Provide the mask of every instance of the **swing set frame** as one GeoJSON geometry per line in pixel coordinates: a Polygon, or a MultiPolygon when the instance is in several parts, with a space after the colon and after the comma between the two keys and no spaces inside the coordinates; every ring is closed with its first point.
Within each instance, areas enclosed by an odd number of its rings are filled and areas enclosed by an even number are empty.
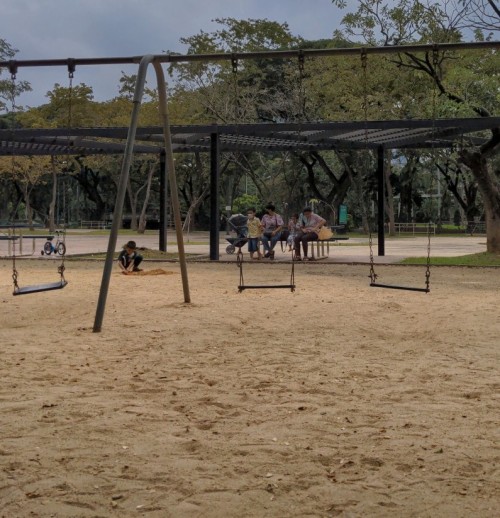
{"type": "MultiPolygon", "coordinates": [[[[500,49],[500,41],[456,43],[381,47],[314,49],[227,53],[176,55],[171,54],[102,58],[79,58],[0,61],[0,69],[55,66],[81,66],[139,64],[130,123],[127,128],[71,128],[24,130],[0,130],[0,155],[63,154],[65,145],[67,154],[124,154],[118,187],[113,224],[111,229],[93,331],[101,331],[119,227],[122,215],[127,182],[133,153],[157,153],[164,156],[163,163],[168,174],[179,254],[185,303],[189,303],[190,299],[173,152],[188,152],[192,149],[211,152],[211,196],[210,259],[217,260],[219,239],[218,222],[219,153],[223,150],[239,149],[275,151],[286,150],[318,150],[345,147],[362,149],[367,144],[372,149],[384,150],[399,147],[427,147],[431,139],[435,147],[451,147],[455,139],[469,133],[500,127],[500,117],[475,118],[434,122],[430,131],[416,128],[429,128],[429,121],[378,121],[338,123],[333,122],[319,123],[208,125],[171,128],[167,108],[167,90],[162,64],[185,62],[210,62],[253,59],[300,59],[330,56],[359,56],[360,50],[367,54],[388,54],[418,52],[500,49]],[[147,70],[152,64],[158,83],[160,127],[138,129],[138,117],[143,95],[147,70]],[[107,143],[96,139],[105,137],[127,139],[123,144],[107,143]],[[368,144],[363,141],[363,128],[369,132],[368,144]],[[390,127],[399,129],[397,136],[391,137],[390,127]],[[156,144],[160,135],[164,145],[156,144]],[[137,144],[136,139],[146,141],[137,144]]],[[[378,254],[384,255],[384,229],[379,226],[378,254]]],[[[166,182],[163,183],[161,196],[166,197],[166,182]]]]}

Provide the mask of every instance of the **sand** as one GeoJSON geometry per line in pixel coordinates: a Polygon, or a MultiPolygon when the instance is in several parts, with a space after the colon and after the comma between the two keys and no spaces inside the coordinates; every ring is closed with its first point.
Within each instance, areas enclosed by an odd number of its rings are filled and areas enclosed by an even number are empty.
{"type": "MultiPolygon", "coordinates": [[[[237,291],[238,271],[234,264],[189,264],[192,304],[184,304],[178,264],[169,263],[145,265],[145,269],[163,269],[174,274],[134,276],[113,274],[102,333],[91,333],[102,272],[102,263],[68,262],[66,289],[12,298],[8,261],[0,262],[1,391],[0,516],[5,517],[362,517],[495,517],[500,515],[499,428],[499,271],[494,269],[433,268],[430,294],[369,288],[367,267],[316,263],[296,265],[297,291],[279,290],[237,291]]],[[[246,283],[289,283],[289,265],[246,264],[246,283]]],[[[20,284],[56,281],[55,262],[26,261],[19,264],[20,284]]],[[[424,285],[422,267],[378,267],[382,282],[424,285]]]]}

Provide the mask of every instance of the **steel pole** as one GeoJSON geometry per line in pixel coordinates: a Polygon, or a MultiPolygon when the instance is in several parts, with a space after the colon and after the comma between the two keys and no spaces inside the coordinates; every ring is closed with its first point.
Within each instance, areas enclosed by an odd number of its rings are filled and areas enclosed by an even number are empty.
{"type": "Polygon", "coordinates": [[[159,104],[160,118],[163,129],[165,148],[165,155],[168,174],[168,179],[171,196],[173,214],[174,218],[182,280],[185,303],[191,303],[189,287],[186,256],[185,254],[180,206],[175,171],[175,166],[168,113],[167,96],[167,90],[162,66],[160,62],[154,60],[153,65],[156,72],[159,97],[159,104]]]}
{"type": "Polygon", "coordinates": [[[160,180],[159,205],[159,247],[160,251],[167,252],[167,228],[168,224],[167,207],[167,172],[165,154],[163,151],[160,155],[160,172],[159,170],[160,180]]]}
{"type": "Polygon", "coordinates": [[[139,113],[144,89],[146,75],[148,66],[155,57],[152,55],[146,55],[141,60],[138,70],[133,101],[132,111],[120,176],[117,193],[112,225],[109,238],[107,251],[94,323],[93,332],[101,332],[105,308],[112,270],[118,234],[121,224],[124,203],[132,158],[139,113]]]}

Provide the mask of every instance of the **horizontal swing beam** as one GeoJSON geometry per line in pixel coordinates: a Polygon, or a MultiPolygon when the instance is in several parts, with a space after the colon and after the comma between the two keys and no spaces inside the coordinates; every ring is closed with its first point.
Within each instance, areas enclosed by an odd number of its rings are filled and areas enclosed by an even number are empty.
{"type": "MultiPolygon", "coordinates": [[[[310,57],[357,55],[363,50],[366,54],[389,54],[415,52],[470,50],[500,48],[500,41],[484,41],[480,42],[444,43],[386,46],[375,46],[327,49],[305,49],[274,51],[198,54],[165,54],[153,55],[152,59],[159,63],[206,62],[253,59],[278,59],[295,58],[299,56],[310,57]]],[[[132,56],[128,57],[78,58],[29,60],[18,60],[0,61],[0,68],[7,68],[14,74],[19,67],[71,66],[139,64],[144,56],[132,56]]]]}
{"type": "Polygon", "coordinates": [[[430,289],[426,288],[407,287],[405,286],[391,285],[375,283],[371,283],[370,286],[373,287],[392,289],[401,290],[430,293],[430,289]]]}
{"type": "Polygon", "coordinates": [[[65,281],[60,281],[52,283],[43,284],[27,286],[15,289],[12,295],[21,295],[42,292],[55,290],[62,289],[69,283],[65,281]]]}

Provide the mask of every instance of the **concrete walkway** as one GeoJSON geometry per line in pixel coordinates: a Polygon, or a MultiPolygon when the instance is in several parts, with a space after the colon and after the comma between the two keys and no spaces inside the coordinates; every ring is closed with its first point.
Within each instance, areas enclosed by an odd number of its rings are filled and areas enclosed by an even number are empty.
{"type": "MultiPolygon", "coordinates": [[[[431,256],[438,257],[450,257],[486,252],[486,236],[462,236],[446,237],[432,236],[431,241],[431,256]]],[[[375,263],[394,263],[408,257],[425,257],[427,253],[427,237],[386,238],[385,257],[377,257],[377,245],[375,240],[373,247],[375,263]]],[[[329,256],[323,261],[339,263],[369,263],[369,253],[368,238],[351,238],[347,241],[341,241],[330,245],[329,256]]],[[[97,234],[93,235],[87,231],[81,235],[72,232],[66,236],[67,256],[86,254],[105,253],[108,246],[108,236],[97,234]]],[[[185,236],[185,247],[186,253],[209,257],[209,232],[194,232],[185,236]]],[[[139,247],[144,247],[159,250],[158,236],[153,234],[141,235],[129,233],[120,236],[117,243],[116,252],[129,240],[134,240],[139,247]]],[[[221,232],[219,250],[220,260],[234,261],[237,256],[226,253],[227,242],[225,232],[221,232]]],[[[178,253],[174,232],[169,232],[167,247],[167,252],[178,253]]],[[[279,243],[276,249],[275,261],[285,261],[290,260],[291,254],[287,252],[282,253],[279,243]]],[[[40,252],[43,246],[43,240],[36,240],[35,245],[35,253],[32,257],[42,258],[40,252]]],[[[0,241],[0,256],[8,257],[7,241],[0,241]]],[[[32,249],[31,240],[26,239],[24,245],[24,252],[30,253],[32,249]]],[[[245,245],[242,249],[247,260],[248,253],[245,245]]]]}

